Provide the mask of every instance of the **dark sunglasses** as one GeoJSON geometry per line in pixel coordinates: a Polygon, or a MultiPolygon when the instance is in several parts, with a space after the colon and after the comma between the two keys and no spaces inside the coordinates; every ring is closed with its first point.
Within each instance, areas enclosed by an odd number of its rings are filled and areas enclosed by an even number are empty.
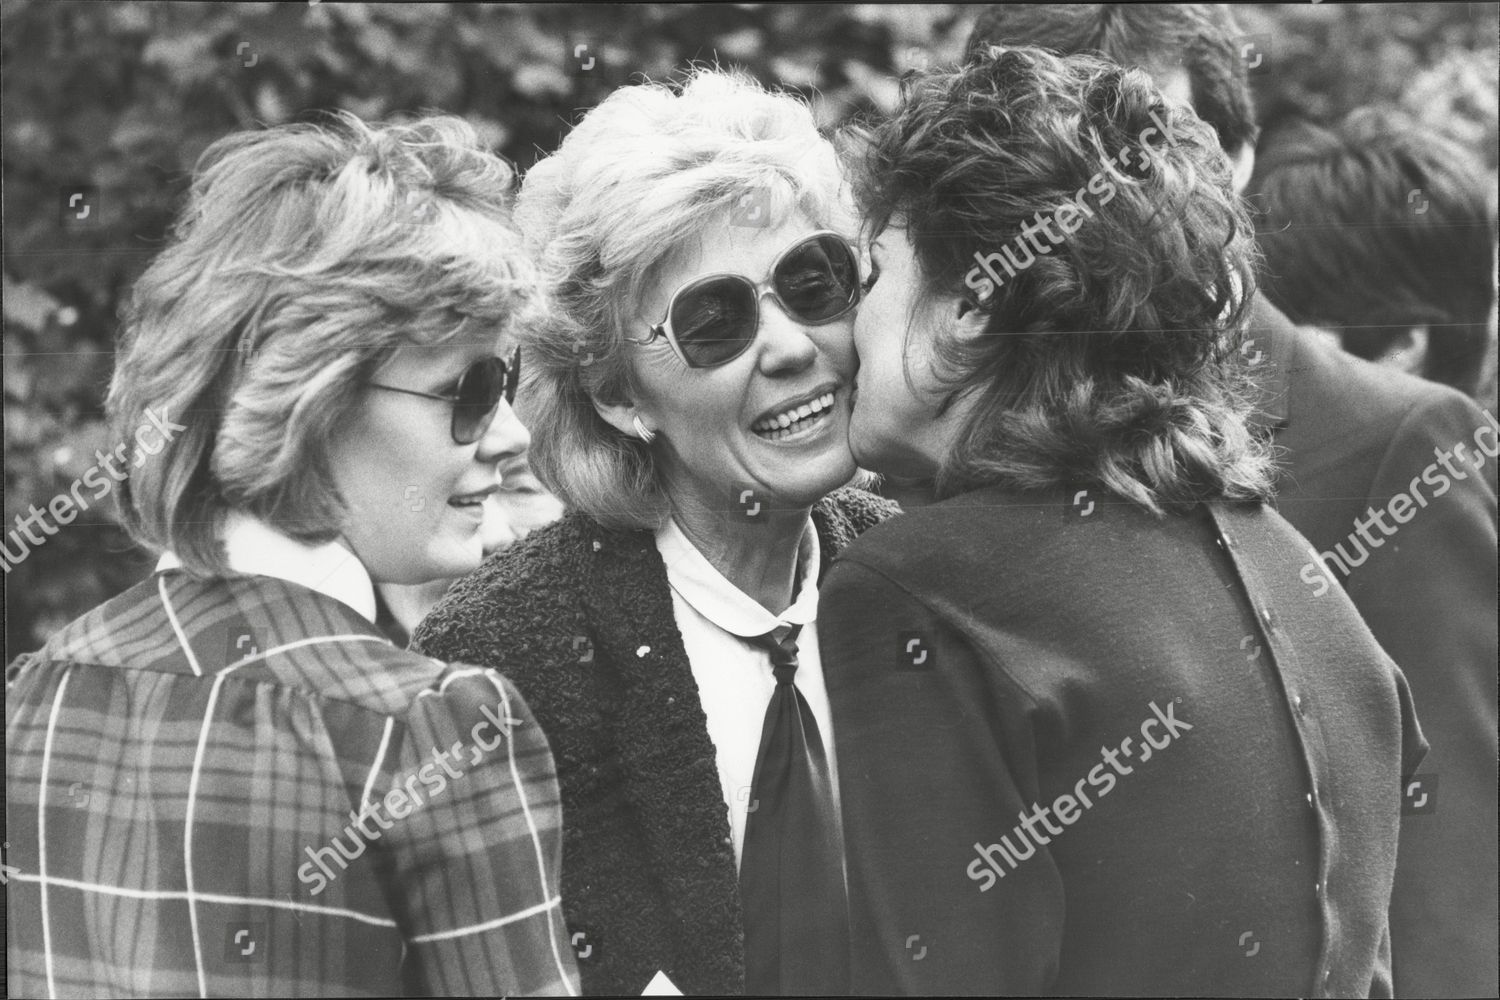
{"type": "Polygon", "coordinates": [[[761,297],[769,293],[788,315],[803,323],[821,325],[845,316],[859,301],[860,287],[855,250],[845,238],[831,231],[820,231],[798,241],[777,258],[766,281],[757,283],[742,275],[727,273],[706,275],[684,284],[673,293],[662,321],[650,328],[650,336],[643,339],[624,338],[635,344],[649,344],[663,335],[684,364],[695,369],[723,365],[744,353],[755,340],[759,324],[759,304],[761,297]]]}
{"type": "Polygon", "coordinates": [[[493,356],[479,359],[465,369],[459,378],[455,395],[441,395],[370,382],[370,387],[451,403],[453,408],[450,431],[453,441],[461,446],[471,444],[483,437],[490,427],[502,397],[509,405],[514,403],[520,369],[520,348],[516,347],[509,361],[493,356]]]}

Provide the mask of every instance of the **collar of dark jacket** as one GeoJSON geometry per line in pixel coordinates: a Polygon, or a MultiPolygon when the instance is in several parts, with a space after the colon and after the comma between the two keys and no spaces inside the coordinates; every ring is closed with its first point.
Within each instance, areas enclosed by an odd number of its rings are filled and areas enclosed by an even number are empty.
{"type": "MultiPolygon", "coordinates": [[[[820,563],[818,577],[821,581],[840,551],[851,543],[864,531],[883,520],[902,511],[897,503],[860,488],[846,487],[832,492],[817,502],[811,509],[811,517],[820,542],[820,563]]],[[[654,533],[644,530],[614,530],[605,528],[583,514],[573,514],[577,532],[596,553],[608,547],[620,554],[631,552],[638,556],[648,551],[655,552],[654,533]]],[[[664,564],[661,568],[661,582],[666,585],[664,564]]]]}
{"type": "Polygon", "coordinates": [[[1286,426],[1290,421],[1289,397],[1290,393],[1290,374],[1296,362],[1298,332],[1290,320],[1262,294],[1258,292],[1252,307],[1251,317],[1242,342],[1241,356],[1255,381],[1255,409],[1250,420],[1253,429],[1269,433],[1286,426]]]}

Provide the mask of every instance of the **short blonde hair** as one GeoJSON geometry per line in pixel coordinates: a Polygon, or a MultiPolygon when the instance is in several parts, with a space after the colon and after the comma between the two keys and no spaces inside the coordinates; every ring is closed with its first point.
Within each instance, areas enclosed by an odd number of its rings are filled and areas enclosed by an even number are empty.
{"type": "Polygon", "coordinates": [[[475,130],[461,119],[437,116],[397,125],[371,126],[344,112],[326,125],[298,124],[227,136],[205,150],[171,241],[136,284],[126,310],[107,408],[113,440],[128,442],[153,410],[186,425],[156,456],[136,455],[118,503],[125,527],[137,542],[152,550],[170,549],[197,575],[229,573],[218,535],[222,516],[232,509],[246,510],[303,542],[328,542],[341,531],[348,508],[333,483],[324,449],[335,428],[351,417],[368,381],[402,344],[432,345],[466,339],[495,340],[534,297],[535,281],[509,217],[514,170],[481,147],[475,130]]]}
{"type": "Polygon", "coordinates": [[[699,67],[677,86],[650,83],[618,89],[583,118],[557,150],[526,173],[515,214],[541,275],[546,307],[543,316],[522,333],[527,353],[528,415],[533,436],[531,462],[539,477],[564,502],[612,528],[656,528],[671,511],[648,446],[610,426],[595,410],[592,401],[617,402],[635,390],[622,338],[645,334],[633,326],[643,292],[679,247],[741,211],[765,213],[756,219],[773,226],[800,210],[818,226],[853,235],[857,228],[833,146],[820,134],[808,104],[794,95],[768,91],[747,75],[699,67]]]}

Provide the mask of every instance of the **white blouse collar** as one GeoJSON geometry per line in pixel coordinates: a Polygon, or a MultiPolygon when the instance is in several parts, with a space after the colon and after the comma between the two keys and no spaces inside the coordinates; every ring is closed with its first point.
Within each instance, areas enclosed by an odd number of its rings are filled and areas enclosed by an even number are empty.
{"type": "Polygon", "coordinates": [[[806,625],[816,620],[817,594],[817,575],[820,565],[820,546],[816,530],[810,517],[799,542],[798,557],[799,586],[793,603],[779,616],[772,614],[723,576],[698,549],[672,518],[656,532],[656,546],[666,564],[669,582],[673,590],[702,616],[728,633],[746,638],[764,635],[786,625],[806,625]]]}
{"type": "MultiPolygon", "coordinates": [[[[318,591],[347,605],[373,623],[376,617],[375,591],[367,570],[350,550],[336,541],[314,546],[293,539],[254,516],[241,511],[233,511],[227,517],[224,530],[224,544],[230,568],[239,573],[275,577],[318,591]]],[[[156,572],[181,567],[181,562],[173,552],[164,552],[157,563],[156,572]]]]}

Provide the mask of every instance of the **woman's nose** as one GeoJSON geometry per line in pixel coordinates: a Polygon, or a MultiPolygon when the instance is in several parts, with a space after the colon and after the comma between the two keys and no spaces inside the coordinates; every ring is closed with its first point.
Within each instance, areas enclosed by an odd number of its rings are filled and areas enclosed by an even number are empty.
{"type": "Polygon", "coordinates": [[[768,291],[762,296],[760,311],[760,328],[756,334],[763,344],[760,354],[761,367],[768,373],[781,370],[799,370],[811,364],[817,356],[818,347],[805,324],[790,315],[768,291]]]}
{"type": "Polygon", "coordinates": [[[531,437],[528,430],[508,403],[502,399],[487,431],[480,440],[475,459],[485,463],[493,463],[522,454],[529,448],[531,437]]]}

